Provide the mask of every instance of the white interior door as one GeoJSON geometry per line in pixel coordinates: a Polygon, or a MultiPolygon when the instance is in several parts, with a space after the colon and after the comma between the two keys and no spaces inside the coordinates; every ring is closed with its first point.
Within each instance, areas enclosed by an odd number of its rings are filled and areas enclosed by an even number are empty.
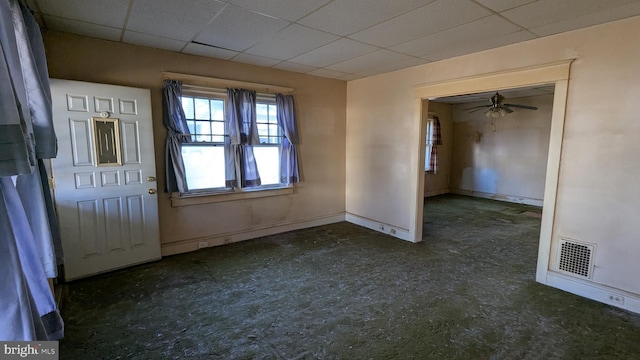
{"type": "Polygon", "coordinates": [[[150,95],[150,90],[67,80],[52,79],[50,83],[52,92],[54,123],[59,149],[57,158],[52,160],[56,207],[59,218],[64,256],[65,279],[70,280],[153,260],[160,258],[155,166],[150,95]]]}

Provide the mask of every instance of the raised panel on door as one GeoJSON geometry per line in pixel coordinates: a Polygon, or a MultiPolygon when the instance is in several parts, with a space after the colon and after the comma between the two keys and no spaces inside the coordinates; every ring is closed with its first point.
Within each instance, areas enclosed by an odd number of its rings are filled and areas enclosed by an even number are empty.
{"type": "Polygon", "coordinates": [[[129,240],[132,247],[140,246],[144,244],[145,238],[144,240],[145,219],[146,215],[145,213],[144,200],[142,196],[137,195],[127,197],[128,222],[129,230],[129,240]]]}
{"type": "Polygon", "coordinates": [[[117,197],[111,198],[103,199],[103,206],[104,210],[103,214],[105,226],[105,233],[107,241],[108,249],[107,251],[120,251],[124,250],[123,242],[124,243],[123,235],[124,231],[123,226],[124,215],[122,203],[122,198],[117,197]]]}
{"type": "Polygon", "coordinates": [[[158,227],[157,195],[148,189],[156,187],[150,95],[150,90],[110,85],[65,80],[51,79],[54,124],[59,140],[59,156],[51,162],[55,181],[55,200],[61,224],[61,233],[65,258],[65,278],[69,280],[158,259],[160,255],[158,227]],[[121,162],[98,167],[95,150],[96,138],[93,118],[118,119],[120,134],[116,141],[120,147],[121,162]]]}
{"type": "Polygon", "coordinates": [[[77,201],[78,235],[82,241],[83,257],[86,258],[91,256],[100,254],[100,233],[98,205],[97,200],[77,201]]]}
{"type": "Polygon", "coordinates": [[[69,119],[71,144],[73,163],[74,166],[93,166],[93,143],[91,135],[92,135],[90,119],[69,119]]]}
{"type": "Polygon", "coordinates": [[[121,122],[121,127],[122,145],[121,147],[122,151],[123,163],[126,165],[140,164],[140,142],[138,134],[138,122],[125,120],[121,122]]]}

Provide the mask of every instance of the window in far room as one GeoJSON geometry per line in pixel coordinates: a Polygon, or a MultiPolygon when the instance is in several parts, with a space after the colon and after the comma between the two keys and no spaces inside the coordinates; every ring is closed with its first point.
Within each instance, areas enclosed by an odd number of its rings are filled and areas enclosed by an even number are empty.
{"type": "Polygon", "coordinates": [[[432,152],[433,140],[434,118],[428,118],[426,125],[426,134],[425,161],[424,165],[425,171],[431,171],[431,164],[430,166],[432,152]]]}

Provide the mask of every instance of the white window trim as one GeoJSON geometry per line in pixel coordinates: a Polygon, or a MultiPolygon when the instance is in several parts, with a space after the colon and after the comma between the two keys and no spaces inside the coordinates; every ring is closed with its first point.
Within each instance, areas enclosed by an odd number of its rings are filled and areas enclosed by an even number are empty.
{"type": "Polygon", "coordinates": [[[294,193],[294,185],[275,185],[273,186],[265,186],[260,188],[228,190],[210,191],[201,191],[189,193],[182,193],[175,192],[171,194],[171,206],[176,207],[203,204],[231,201],[267,197],[283,195],[289,195],[294,193]]]}
{"type": "MultiPolygon", "coordinates": [[[[255,188],[237,188],[229,189],[225,188],[209,189],[200,189],[185,193],[174,192],[170,194],[171,206],[176,207],[256,198],[294,194],[294,184],[275,184],[273,185],[267,185],[255,188]]],[[[185,87],[190,89],[186,92],[194,95],[197,93],[202,94],[224,96],[226,99],[226,94],[220,90],[230,87],[235,88],[242,88],[256,91],[258,96],[265,95],[275,95],[276,93],[289,94],[293,93],[294,89],[286,87],[216,78],[169,72],[162,72],[163,79],[176,80],[182,81],[185,87]]]]}

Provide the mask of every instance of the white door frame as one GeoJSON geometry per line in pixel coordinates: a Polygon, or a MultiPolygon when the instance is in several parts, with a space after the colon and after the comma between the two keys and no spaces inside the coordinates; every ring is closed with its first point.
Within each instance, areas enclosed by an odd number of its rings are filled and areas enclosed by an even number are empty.
{"type": "Polygon", "coordinates": [[[416,202],[411,211],[411,227],[410,232],[414,242],[422,241],[422,237],[424,198],[424,154],[425,148],[424,135],[426,123],[426,117],[421,115],[428,113],[428,98],[451,96],[483,92],[502,89],[548,84],[555,84],[555,88],[544,194],[544,204],[542,216],[540,235],[536,276],[538,282],[546,283],[546,278],[549,266],[549,259],[553,233],[559,173],[563,136],[570,67],[574,59],[516,69],[415,86],[414,88],[416,109],[415,110],[416,119],[420,124],[420,130],[416,136],[421,138],[416,147],[419,154],[414,189],[416,202]]]}

